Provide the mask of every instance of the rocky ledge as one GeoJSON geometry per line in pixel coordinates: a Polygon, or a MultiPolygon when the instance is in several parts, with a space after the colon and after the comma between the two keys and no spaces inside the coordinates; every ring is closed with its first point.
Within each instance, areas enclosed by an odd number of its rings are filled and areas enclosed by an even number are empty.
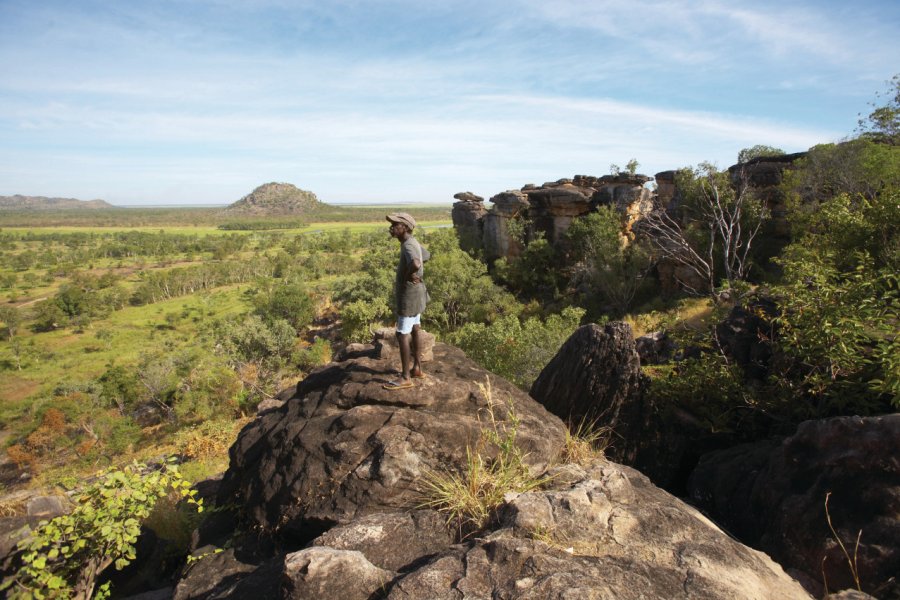
{"type": "Polygon", "coordinates": [[[564,463],[565,430],[562,421],[515,386],[475,365],[460,350],[437,342],[425,376],[412,390],[388,391],[381,386],[395,376],[396,362],[363,352],[314,372],[279,406],[268,409],[243,430],[231,451],[231,465],[219,488],[218,503],[239,507],[252,536],[276,540],[264,550],[248,550],[247,534],[235,536],[221,553],[202,530],[194,543],[198,560],[183,574],[174,591],[175,598],[518,598],[792,598],[810,598],[801,586],[766,555],[736,542],[693,508],[660,489],[635,470],[598,457],[581,465],[564,463]],[[463,472],[469,451],[492,451],[479,441],[485,427],[515,430],[531,472],[546,475],[547,483],[538,490],[508,494],[486,528],[460,540],[457,532],[448,530],[443,514],[424,508],[423,478],[432,471],[463,472]]]}

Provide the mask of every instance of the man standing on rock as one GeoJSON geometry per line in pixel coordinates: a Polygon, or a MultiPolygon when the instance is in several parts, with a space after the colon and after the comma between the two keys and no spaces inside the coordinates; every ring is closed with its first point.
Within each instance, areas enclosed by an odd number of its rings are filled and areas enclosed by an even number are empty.
{"type": "Polygon", "coordinates": [[[397,317],[396,334],[400,352],[402,369],[400,378],[383,385],[385,389],[393,390],[404,389],[413,387],[412,378],[424,377],[420,362],[420,320],[427,303],[428,296],[423,278],[424,271],[423,264],[430,256],[427,252],[411,234],[416,224],[412,216],[406,213],[392,213],[385,217],[391,224],[389,231],[391,236],[397,239],[402,245],[397,269],[394,289],[396,301],[395,309],[397,317]]]}

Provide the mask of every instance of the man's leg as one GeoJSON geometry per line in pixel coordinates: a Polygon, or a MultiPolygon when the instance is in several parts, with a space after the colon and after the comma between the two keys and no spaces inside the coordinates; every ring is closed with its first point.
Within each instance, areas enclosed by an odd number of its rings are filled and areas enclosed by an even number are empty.
{"type": "Polygon", "coordinates": [[[423,375],[420,362],[420,351],[421,347],[420,342],[420,325],[418,323],[412,327],[411,338],[412,362],[411,375],[415,377],[422,377],[423,375]]]}
{"type": "Polygon", "coordinates": [[[410,381],[410,334],[404,334],[397,332],[396,336],[397,338],[401,360],[401,378],[405,381],[410,381]]]}

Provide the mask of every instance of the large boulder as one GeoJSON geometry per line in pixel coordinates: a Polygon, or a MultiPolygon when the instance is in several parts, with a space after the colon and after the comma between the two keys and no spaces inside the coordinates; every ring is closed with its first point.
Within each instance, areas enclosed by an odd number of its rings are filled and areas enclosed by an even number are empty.
{"type": "Polygon", "coordinates": [[[396,377],[396,363],[366,356],[328,365],[316,371],[297,386],[296,394],[280,407],[266,412],[244,428],[230,451],[231,462],[219,491],[219,504],[236,503],[244,508],[251,523],[268,532],[279,532],[296,541],[308,541],[326,529],[372,513],[397,511],[422,503],[422,479],[430,471],[462,469],[469,449],[477,444],[492,412],[500,429],[512,426],[511,413],[518,419],[517,439],[531,468],[538,473],[559,456],[565,441],[565,425],[510,383],[481,369],[458,349],[438,343],[425,378],[415,380],[414,388],[396,391],[383,389],[383,384],[396,377]]]}
{"type": "Polygon", "coordinates": [[[531,395],[555,414],[575,426],[586,424],[598,428],[609,428],[611,435],[607,455],[615,460],[639,469],[657,484],[674,493],[683,493],[687,479],[700,456],[727,443],[720,434],[711,434],[701,421],[684,407],[673,405],[658,406],[648,393],[649,379],[641,373],[640,362],[630,326],[622,321],[603,325],[587,324],[574,332],[540,374],[531,388],[531,395]]]}
{"type": "Polygon", "coordinates": [[[593,423],[611,428],[617,440],[622,440],[614,450],[617,459],[633,460],[638,438],[651,416],[645,397],[649,379],[641,373],[639,360],[630,326],[623,322],[614,322],[602,326],[595,324],[584,325],[575,331],[541,372],[532,386],[529,394],[554,414],[574,425],[584,422],[593,423]]]}
{"type": "Polygon", "coordinates": [[[829,526],[824,500],[829,497],[828,512],[838,536],[852,557],[859,534],[857,565],[863,589],[879,597],[900,597],[900,583],[896,579],[900,567],[900,414],[875,417],[842,417],[801,423],[794,435],[782,441],[769,441],[737,447],[704,456],[690,479],[690,498],[745,542],[770,554],[783,565],[797,569],[819,580],[824,572],[830,590],[855,587],[846,557],[829,526]]]}
{"type": "Polygon", "coordinates": [[[480,539],[452,548],[398,579],[389,587],[388,599],[515,598],[523,599],[568,598],[614,598],[621,600],[658,598],[709,599],[802,599],[811,597],[770,558],[733,540],[693,508],[657,488],[635,470],[600,459],[584,468],[569,465],[550,471],[556,482],[550,489],[511,496],[502,511],[498,529],[480,539]]]}

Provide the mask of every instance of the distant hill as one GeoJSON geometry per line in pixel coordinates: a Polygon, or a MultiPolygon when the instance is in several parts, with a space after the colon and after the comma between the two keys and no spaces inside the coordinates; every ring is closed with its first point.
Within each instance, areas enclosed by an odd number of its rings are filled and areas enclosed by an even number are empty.
{"type": "Polygon", "coordinates": [[[83,208],[88,209],[113,208],[115,207],[103,200],[98,199],[86,201],[70,198],[65,198],[34,196],[15,195],[11,196],[0,196],[0,210],[6,209],[29,210],[70,209],[74,208],[79,209],[83,208]]]}
{"type": "Polygon", "coordinates": [[[291,184],[271,182],[261,185],[250,193],[226,208],[223,213],[239,215],[296,215],[314,212],[326,206],[325,204],[319,201],[313,192],[302,190],[291,184]]]}

